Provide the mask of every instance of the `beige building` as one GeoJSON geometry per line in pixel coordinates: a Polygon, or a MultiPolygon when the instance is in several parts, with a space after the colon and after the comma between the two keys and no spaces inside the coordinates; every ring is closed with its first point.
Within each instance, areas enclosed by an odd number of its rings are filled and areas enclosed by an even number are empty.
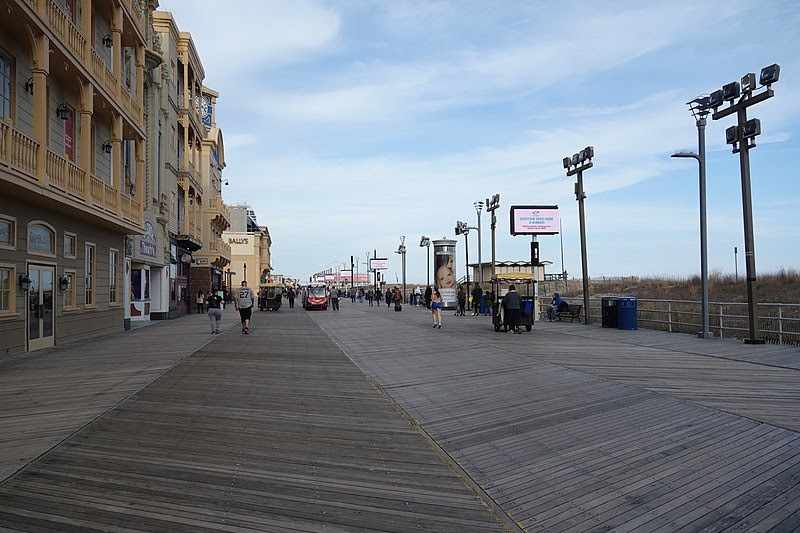
{"type": "Polygon", "coordinates": [[[134,321],[172,318],[193,309],[196,290],[221,289],[232,252],[222,234],[232,225],[230,212],[222,200],[224,157],[223,135],[215,123],[216,92],[203,85],[204,71],[190,34],[179,30],[170,14],[156,11],[158,0],[50,0],[46,2],[4,0],[0,20],[0,184],[4,193],[0,198],[0,357],[121,330],[134,321]]]}
{"type": "MultiPolygon", "coordinates": [[[[224,159],[224,147],[222,133],[216,125],[215,108],[219,94],[203,85],[204,70],[190,33],[180,31],[171,13],[156,11],[153,15],[154,33],[165,59],[156,78],[160,83],[160,89],[156,95],[153,112],[158,118],[158,129],[151,131],[151,154],[158,154],[159,160],[153,162],[156,178],[153,185],[152,206],[158,206],[163,222],[158,236],[165,245],[164,254],[169,266],[158,274],[160,307],[171,317],[192,311],[197,291],[221,290],[224,281],[223,270],[231,261],[231,251],[221,235],[230,225],[230,213],[222,199],[224,159]]],[[[160,314],[151,318],[168,318],[160,314]]]]}
{"type": "Polygon", "coordinates": [[[227,285],[234,287],[239,286],[242,280],[247,280],[249,287],[255,287],[269,279],[272,271],[271,256],[271,240],[267,226],[258,226],[255,213],[247,204],[230,205],[231,219],[231,228],[223,234],[223,239],[231,246],[231,269],[226,269],[227,285]]]}
{"type": "Polygon", "coordinates": [[[0,198],[0,355],[30,351],[86,337],[123,329],[127,288],[125,284],[125,236],[144,234],[143,204],[147,200],[144,189],[146,128],[144,112],[145,82],[148,70],[156,66],[160,55],[149,50],[148,23],[154,3],[129,0],[52,0],[48,2],[4,0],[0,20],[0,184],[4,193],[0,198]]]}

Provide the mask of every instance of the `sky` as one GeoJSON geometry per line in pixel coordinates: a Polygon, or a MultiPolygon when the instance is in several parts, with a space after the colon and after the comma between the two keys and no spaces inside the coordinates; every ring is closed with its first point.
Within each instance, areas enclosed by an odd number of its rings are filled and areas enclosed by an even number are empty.
{"type": "MultiPolygon", "coordinates": [[[[583,173],[587,261],[589,278],[625,276],[685,278],[700,275],[700,219],[699,166],[696,160],[670,158],[677,151],[698,151],[698,129],[686,102],[775,63],[782,67],[772,98],[748,108],[748,118],[760,118],[762,133],[749,153],[756,274],[800,269],[800,188],[797,169],[800,152],[800,15],[794,0],[705,2],[677,0],[671,2],[548,0],[420,0],[161,0],[159,10],[172,12],[179,29],[191,33],[206,75],[203,85],[219,92],[215,119],[222,132],[226,158],[224,200],[229,204],[248,203],[270,232],[273,272],[305,280],[316,272],[349,268],[351,254],[365,264],[367,254],[389,259],[386,281],[402,284],[401,236],[405,236],[407,283],[427,283],[428,249],[419,246],[421,237],[457,239],[457,277],[465,275],[465,237],[454,233],[457,220],[479,227],[474,203],[500,194],[496,234],[496,261],[529,261],[531,237],[510,235],[510,206],[558,205],[562,233],[538,236],[541,260],[552,262],[546,272],[567,271],[570,278],[581,278],[581,237],[574,177],[567,177],[561,159],[593,145],[593,167],[583,173]]],[[[725,142],[725,129],[737,123],[735,116],[709,121],[706,128],[708,270],[710,274],[745,276],[744,215],[739,157],[725,142]]],[[[490,215],[481,214],[481,261],[491,262],[490,215]]],[[[478,261],[478,231],[467,235],[470,264],[478,261]]]]}

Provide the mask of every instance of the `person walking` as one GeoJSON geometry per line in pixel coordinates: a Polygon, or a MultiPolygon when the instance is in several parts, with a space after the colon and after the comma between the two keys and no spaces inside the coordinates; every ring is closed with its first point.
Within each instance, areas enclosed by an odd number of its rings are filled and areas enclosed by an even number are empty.
{"type": "Polygon", "coordinates": [[[330,289],[330,295],[332,307],[332,311],[338,311],[340,308],[339,304],[340,296],[339,290],[334,286],[330,289]]]}
{"type": "Polygon", "coordinates": [[[293,287],[289,287],[287,291],[287,296],[289,303],[289,309],[294,308],[295,292],[293,287]]]}
{"type": "Polygon", "coordinates": [[[432,308],[431,307],[432,295],[432,286],[428,285],[425,290],[424,295],[424,299],[425,307],[428,309],[432,308]]]}
{"type": "Polygon", "coordinates": [[[522,301],[520,295],[515,289],[515,285],[510,285],[508,293],[502,298],[502,306],[504,310],[504,314],[506,327],[514,333],[522,333],[518,326],[522,301]]]}
{"type": "Polygon", "coordinates": [[[442,325],[442,312],[441,314],[443,298],[438,288],[432,289],[431,301],[430,305],[432,312],[433,328],[441,329],[442,325]]]}
{"type": "Polygon", "coordinates": [[[199,290],[196,299],[196,301],[198,313],[202,314],[204,311],[204,304],[206,300],[205,295],[202,290],[199,290]]]}
{"type": "Polygon", "coordinates": [[[492,290],[488,290],[484,295],[485,313],[484,311],[485,316],[491,316],[494,311],[493,307],[494,301],[494,293],[492,290]]]}
{"type": "Polygon", "coordinates": [[[459,285],[457,295],[457,310],[455,314],[457,316],[465,316],[465,312],[466,306],[467,295],[466,291],[463,286],[459,285]]]}
{"type": "Polygon", "coordinates": [[[222,306],[223,298],[216,293],[212,288],[209,292],[207,299],[206,298],[208,316],[210,321],[211,329],[211,334],[220,334],[220,328],[222,316],[222,306]]]}
{"type": "Polygon", "coordinates": [[[252,308],[255,302],[255,296],[253,290],[247,286],[247,281],[243,280],[240,287],[235,291],[234,304],[240,315],[243,334],[249,334],[249,326],[252,312],[252,308]]]}
{"type": "Polygon", "coordinates": [[[402,308],[403,299],[403,295],[401,291],[398,287],[394,287],[392,295],[392,299],[394,303],[395,307],[395,311],[400,311],[402,308]]]}
{"type": "Polygon", "coordinates": [[[472,300],[472,316],[478,316],[480,313],[481,299],[483,295],[483,290],[477,282],[471,292],[472,300]]]}
{"type": "Polygon", "coordinates": [[[388,286],[385,295],[385,301],[387,305],[388,309],[391,305],[393,297],[393,291],[389,289],[388,290],[388,286]]]}

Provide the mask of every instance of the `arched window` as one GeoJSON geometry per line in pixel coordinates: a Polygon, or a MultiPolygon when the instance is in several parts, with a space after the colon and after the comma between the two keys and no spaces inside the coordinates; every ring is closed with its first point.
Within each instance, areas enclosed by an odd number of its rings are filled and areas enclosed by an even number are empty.
{"type": "Polygon", "coordinates": [[[55,255],[55,232],[50,226],[40,222],[32,222],[28,225],[27,240],[27,249],[29,253],[31,252],[51,255],[55,255]]]}

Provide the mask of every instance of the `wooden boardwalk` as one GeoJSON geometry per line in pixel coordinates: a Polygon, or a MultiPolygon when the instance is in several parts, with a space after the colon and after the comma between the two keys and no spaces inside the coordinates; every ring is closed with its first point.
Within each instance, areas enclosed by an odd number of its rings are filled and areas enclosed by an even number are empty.
{"type": "Polygon", "coordinates": [[[495,334],[486,317],[445,317],[444,329],[432,330],[428,311],[406,307],[401,314],[379,307],[342,302],[342,311],[306,313],[300,309],[255,313],[253,334],[243,337],[235,326],[220,337],[208,335],[204,317],[194,315],[86,343],[0,361],[0,531],[208,531],[509,531],[794,531],[800,526],[800,349],[758,346],[651,331],[620,331],[576,324],[538,322],[531,334],[495,334]]]}

